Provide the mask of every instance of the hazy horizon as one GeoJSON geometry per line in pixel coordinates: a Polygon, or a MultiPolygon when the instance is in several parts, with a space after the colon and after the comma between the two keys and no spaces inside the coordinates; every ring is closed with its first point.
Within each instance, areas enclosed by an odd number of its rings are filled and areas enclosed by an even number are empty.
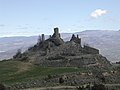
{"type": "MultiPolygon", "coordinates": [[[[41,33],[35,34],[31,35],[33,34],[29,35],[16,35],[18,34],[14,35],[10,35],[0,36],[0,38],[4,38],[15,37],[27,37],[38,36],[42,34],[48,35],[52,35],[53,31],[52,29],[50,34],[41,33]]],[[[62,34],[67,33],[65,34],[69,33],[74,34],[72,33],[77,33],[87,31],[120,31],[120,30],[82,30],[84,31],[72,32],[63,32],[59,31],[59,33],[64,33],[62,34]]]]}

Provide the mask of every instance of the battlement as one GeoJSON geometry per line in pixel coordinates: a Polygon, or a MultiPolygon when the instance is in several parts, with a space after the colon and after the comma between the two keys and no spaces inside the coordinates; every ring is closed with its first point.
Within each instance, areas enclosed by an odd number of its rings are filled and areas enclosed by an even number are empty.
{"type": "Polygon", "coordinates": [[[76,43],[81,45],[81,37],[80,39],[78,34],[77,37],[73,34],[70,41],[72,41],[76,43]]]}

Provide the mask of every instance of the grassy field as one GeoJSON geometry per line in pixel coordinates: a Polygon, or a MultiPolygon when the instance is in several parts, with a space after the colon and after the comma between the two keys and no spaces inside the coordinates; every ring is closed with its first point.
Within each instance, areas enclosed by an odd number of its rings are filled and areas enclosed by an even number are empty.
{"type": "Polygon", "coordinates": [[[44,78],[45,76],[52,75],[61,74],[75,72],[81,72],[86,70],[82,68],[70,67],[56,67],[58,68],[52,67],[47,67],[45,68],[33,65],[29,63],[27,63],[16,61],[3,61],[1,62],[0,63],[0,82],[8,85],[16,83],[25,82],[32,80],[35,80],[44,78]]]}

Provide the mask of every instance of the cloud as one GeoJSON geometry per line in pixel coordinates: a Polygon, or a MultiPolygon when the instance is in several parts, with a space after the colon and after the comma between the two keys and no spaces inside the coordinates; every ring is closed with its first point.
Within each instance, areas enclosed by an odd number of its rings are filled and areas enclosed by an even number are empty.
{"type": "Polygon", "coordinates": [[[5,25],[4,24],[0,24],[0,27],[4,27],[5,25]]]}
{"type": "Polygon", "coordinates": [[[107,13],[107,10],[97,9],[96,10],[92,12],[90,16],[94,18],[96,18],[103,15],[107,13]]]}
{"type": "Polygon", "coordinates": [[[28,29],[28,27],[24,27],[20,26],[20,27],[15,28],[17,29],[28,29]]]}
{"type": "Polygon", "coordinates": [[[19,29],[28,29],[28,27],[19,27],[21,28],[16,28],[19,29]]]}

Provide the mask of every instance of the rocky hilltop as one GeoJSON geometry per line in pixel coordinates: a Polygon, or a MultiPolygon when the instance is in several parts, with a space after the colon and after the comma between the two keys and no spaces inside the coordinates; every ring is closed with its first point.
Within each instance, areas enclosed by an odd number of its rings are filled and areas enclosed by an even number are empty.
{"type": "Polygon", "coordinates": [[[0,62],[0,67],[1,74],[0,72],[1,79],[0,77],[0,82],[4,82],[3,83],[7,89],[5,90],[21,90],[33,88],[33,90],[37,88],[41,90],[42,87],[45,90],[97,90],[119,90],[120,86],[120,72],[120,65],[118,64],[119,65],[110,64],[110,62],[104,56],[100,55],[99,50],[95,48],[88,45],[82,45],[81,42],[82,41],[79,35],[71,35],[71,39],[70,40],[65,42],[61,37],[60,33],[58,28],[54,28],[54,32],[53,35],[50,35],[49,38],[45,39],[45,35],[43,34],[38,38],[38,42],[23,53],[19,50],[18,51],[13,57],[13,58],[6,61],[6,60],[0,62]],[[101,89],[89,89],[91,88],[95,86],[95,85],[99,85],[95,87],[98,88],[103,88],[101,89]],[[105,88],[107,89],[102,89],[105,88]]]}
{"type": "Polygon", "coordinates": [[[64,42],[60,35],[59,30],[59,28],[54,28],[54,32],[52,36],[51,34],[48,39],[45,39],[45,35],[43,33],[39,38],[38,43],[34,45],[35,46],[29,48],[26,52],[22,53],[22,54],[19,52],[14,56],[13,57],[14,60],[27,61],[32,63],[36,65],[47,67],[49,66],[52,67],[75,67],[92,66],[109,66],[110,64],[107,60],[106,58],[99,54],[99,50],[95,48],[91,47],[87,45],[82,46],[81,43],[81,37],[80,39],[79,35],[75,35],[73,34],[70,40],[71,41],[64,42]]]}

